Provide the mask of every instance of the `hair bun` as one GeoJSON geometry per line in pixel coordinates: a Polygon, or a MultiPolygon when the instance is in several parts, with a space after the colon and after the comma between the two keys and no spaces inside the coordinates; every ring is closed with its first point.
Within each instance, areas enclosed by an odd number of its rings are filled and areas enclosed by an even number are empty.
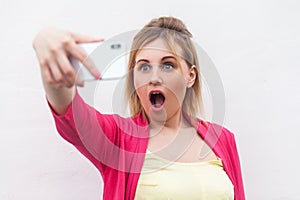
{"type": "Polygon", "coordinates": [[[187,36],[192,37],[192,35],[188,30],[184,23],[179,19],[172,17],[159,17],[161,18],[154,19],[149,22],[145,27],[151,27],[166,28],[172,30],[174,30],[187,35],[187,36]]]}

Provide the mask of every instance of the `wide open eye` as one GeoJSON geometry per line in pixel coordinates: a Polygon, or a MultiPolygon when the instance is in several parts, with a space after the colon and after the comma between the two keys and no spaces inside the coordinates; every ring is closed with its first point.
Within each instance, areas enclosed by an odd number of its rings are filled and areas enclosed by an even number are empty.
{"type": "Polygon", "coordinates": [[[174,69],[174,67],[173,63],[163,63],[161,66],[162,70],[166,71],[170,71],[170,70],[174,69]]]}
{"type": "Polygon", "coordinates": [[[141,71],[145,71],[145,72],[150,70],[151,66],[148,64],[143,64],[139,66],[139,70],[141,71]]]}

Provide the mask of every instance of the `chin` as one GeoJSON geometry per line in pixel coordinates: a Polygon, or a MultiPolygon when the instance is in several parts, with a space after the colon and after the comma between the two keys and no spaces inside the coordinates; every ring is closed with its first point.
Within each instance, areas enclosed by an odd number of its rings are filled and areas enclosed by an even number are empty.
{"type": "Polygon", "coordinates": [[[165,110],[163,110],[159,112],[154,111],[150,109],[146,112],[146,114],[149,120],[149,122],[156,122],[163,123],[167,121],[167,114],[165,110]]]}

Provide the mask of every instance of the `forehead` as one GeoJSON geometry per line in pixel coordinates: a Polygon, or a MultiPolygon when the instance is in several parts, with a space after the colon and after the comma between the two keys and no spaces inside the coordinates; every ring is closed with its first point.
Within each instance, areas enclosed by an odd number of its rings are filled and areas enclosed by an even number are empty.
{"type": "Polygon", "coordinates": [[[171,50],[170,48],[164,40],[160,38],[150,42],[142,47],[137,53],[136,56],[136,60],[138,60],[140,58],[156,58],[167,56],[169,56],[182,57],[178,54],[180,54],[181,50],[178,45],[175,44],[176,48],[177,49],[171,50]]]}

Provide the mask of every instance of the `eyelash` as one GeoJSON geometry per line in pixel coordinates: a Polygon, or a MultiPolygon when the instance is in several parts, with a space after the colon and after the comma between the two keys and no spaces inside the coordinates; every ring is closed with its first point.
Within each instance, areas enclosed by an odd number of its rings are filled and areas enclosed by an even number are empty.
{"type": "Polygon", "coordinates": [[[142,71],[147,71],[143,69],[143,68],[147,66],[149,68],[150,68],[152,67],[148,64],[144,64],[146,63],[142,64],[139,66],[139,70],[142,71]]]}
{"type": "MultiPolygon", "coordinates": [[[[174,68],[174,64],[169,62],[165,62],[167,63],[163,63],[162,66],[171,66],[171,69],[175,69],[174,68]]],[[[166,69],[169,70],[170,70],[170,69],[166,69]]]]}
{"type": "MultiPolygon", "coordinates": [[[[165,63],[160,64],[160,67],[163,69],[161,70],[168,71],[175,68],[175,65],[173,63],[169,62],[165,62],[165,63]],[[162,68],[165,66],[171,66],[171,68],[167,69],[162,68]]],[[[141,71],[147,71],[147,69],[144,69],[144,67],[148,67],[148,69],[149,71],[149,68],[153,67],[152,66],[146,63],[142,64],[141,64],[138,69],[141,71]]]]}

